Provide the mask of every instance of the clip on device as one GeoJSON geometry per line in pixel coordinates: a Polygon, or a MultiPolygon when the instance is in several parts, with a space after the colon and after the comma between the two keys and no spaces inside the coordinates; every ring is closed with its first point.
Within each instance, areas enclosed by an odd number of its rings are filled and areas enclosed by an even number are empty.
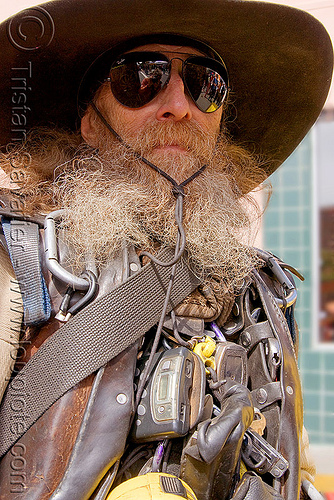
{"type": "Polygon", "coordinates": [[[141,400],[138,406],[132,432],[132,439],[137,442],[143,442],[152,441],[183,436],[187,434],[192,426],[197,423],[204,406],[205,386],[205,369],[201,367],[202,363],[196,355],[184,346],[162,352],[156,353],[153,365],[154,367],[143,392],[141,400]],[[191,391],[194,385],[194,376],[196,380],[196,391],[191,391]],[[196,407],[196,415],[191,414],[196,407]]]}

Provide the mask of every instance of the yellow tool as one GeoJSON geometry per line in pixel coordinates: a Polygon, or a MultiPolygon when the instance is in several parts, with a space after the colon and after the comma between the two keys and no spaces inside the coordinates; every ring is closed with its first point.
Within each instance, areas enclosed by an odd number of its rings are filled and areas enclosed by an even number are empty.
{"type": "Polygon", "coordinates": [[[106,500],[180,500],[183,498],[187,500],[197,500],[196,496],[189,486],[182,480],[175,476],[168,474],[156,472],[157,473],[150,473],[132,478],[122,483],[111,492],[106,500]]]}
{"type": "MultiPolygon", "coordinates": [[[[204,365],[210,367],[215,370],[216,366],[215,365],[215,360],[213,356],[212,356],[214,352],[216,347],[216,343],[213,339],[208,336],[206,336],[204,341],[202,342],[197,343],[193,350],[200,357],[204,363],[204,365]]],[[[208,370],[206,374],[209,374],[208,370]]]]}

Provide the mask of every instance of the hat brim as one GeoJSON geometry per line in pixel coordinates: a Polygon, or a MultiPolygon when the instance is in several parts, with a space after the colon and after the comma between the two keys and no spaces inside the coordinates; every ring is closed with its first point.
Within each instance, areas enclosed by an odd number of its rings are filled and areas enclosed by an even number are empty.
{"type": "Polygon", "coordinates": [[[228,68],[231,91],[226,128],[233,140],[265,160],[263,165],[269,175],[289,156],[306,134],[317,118],[324,104],[331,81],[333,54],[330,38],[321,23],[305,12],[286,6],[264,2],[232,0],[54,0],[40,6],[25,10],[0,25],[0,41],[1,45],[0,66],[2,74],[0,82],[1,109],[0,122],[0,144],[4,145],[24,138],[24,133],[33,127],[53,125],[73,129],[78,128],[77,98],[78,88],[87,69],[100,54],[131,37],[162,33],[177,34],[196,39],[210,46],[219,53],[228,68]]]}

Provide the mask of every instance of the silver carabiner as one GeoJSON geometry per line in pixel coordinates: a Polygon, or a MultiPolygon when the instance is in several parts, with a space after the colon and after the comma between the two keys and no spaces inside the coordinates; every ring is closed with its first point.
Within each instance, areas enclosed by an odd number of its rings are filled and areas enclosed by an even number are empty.
{"type": "Polygon", "coordinates": [[[68,271],[59,264],[56,231],[56,220],[60,218],[65,212],[65,210],[56,210],[46,216],[44,224],[44,241],[46,264],[49,271],[57,278],[68,285],[75,290],[85,291],[89,289],[90,283],[88,279],[78,277],[68,271]]]}
{"type": "Polygon", "coordinates": [[[274,256],[270,253],[260,249],[256,249],[258,254],[260,258],[264,260],[269,268],[287,293],[283,299],[279,297],[275,297],[276,302],[281,309],[291,307],[296,301],[297,297],[297,293],[296,289],[294,285],[290,280],[274,256]]]}

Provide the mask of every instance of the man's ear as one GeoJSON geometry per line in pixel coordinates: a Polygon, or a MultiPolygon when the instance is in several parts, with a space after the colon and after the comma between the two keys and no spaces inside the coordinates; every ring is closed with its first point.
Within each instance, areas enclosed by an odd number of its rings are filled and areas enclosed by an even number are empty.
{"type": "Polygon", "coordinates": [[[81,134],[86,143],[94,148],[98,148],[98,136],[96,123],[96,119],[93,110],[90,105],[86,110],[85,114],[81,120],[81,134]]]}

